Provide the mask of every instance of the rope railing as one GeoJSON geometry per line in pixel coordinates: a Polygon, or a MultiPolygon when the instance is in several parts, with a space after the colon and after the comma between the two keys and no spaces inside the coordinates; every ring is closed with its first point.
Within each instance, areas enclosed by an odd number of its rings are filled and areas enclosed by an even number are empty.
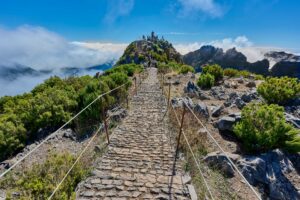
{"type": "MultiPolygon", "coordinates": [[[[222,152],[234,168],[237,172],[242,178],[247,185],[252,191],[257,198],[257,199],[261,200],[262,198],[248,181],[229,157],[227,154],[215,139],[210,132],[202,122],[196,115],[190,107],[184,100],[183,102],[183,106],[189,109],[189,110],[196,119],[199,124],[205,129],[209,136],[217,146],[222,152]]],[[[181,130],[182,128],[182,124],[180,124],[180,123],[174,108],[172,104],[170,102],[171,98],[171,82],[168,82],[168,95],[167,108],[169,111],[170,104],[173,110],[180,127],[180,132],[182,132],[189,147],[190,151],[192,151],[192,150],[186,137],[183,130],[181,130]]],[[[193,153],[194,152],[191,152],[196,163],[200,171],[199,164],[193,153]]],[[[164,94],[164,78],[162,84],[163,84],[162,89],[164,94]]],[[[205,180],[203,174],[202,176],[204,180],[205,180]]],[[[206,181],[205,181],[205,185],[208,186],[206,183],[206,181]]],[[[211,193],[210,196],[212,197],[211,193]]],[[[202,172],[199,173],[202,174],[202,172]]]]}
{"type": "Polygon", "coordinates": [[[208,134],[209,136],[217,146],[222,152],[234,168],[242,178],[252,191],[259,200],[261,200],[261,198],[260,196],[253,187],[244,176],[238,168],[234,163],[229,157],[222,147],[220,145],[215,139],[210,132],[202,122],[197,116],[187,103],[184,101],[183,100],[184,106],[186,106],[192,114],[196,119],[198,122],[205,130],[208,134]]]}
{"type": "Polygon", "coordinates": [[[18,160],[10,167],[2,173],[1,172],[0,179],[3,177],[20,163],[26,158],[30,155],[35,151],[47,141],[60,131],[76,118],[83,112],[87,109],[98,100],[102,97],[122,87],[123,87],[129,83],[131,82],[127,82],[109,91],[102,94],[101,94],[97,97],[90,103],[64,124],[58,129],[56,131],[49,135],[41,142],[37,145],[31,150],[26,154],[18,160]]]}
{"type": "MultiPolygon", "coordinates": [[[[102,130],[104,126],[102,125],[105,123],[102,123],[89,141],[88,143],[81,152],[75,161],[67,172],[63,178],[57,185],[49,197],[48,200],[51,200],[59,189],[60,187],[71,172],[75,166],[79,161],[88,148],[92,143],[96,137],[98,133],[102,130]]],[[[121,107],[117,107],[115,108],[116,110],[111,114],[113,114],[119,111],[118,109],[121,107]]],[[[110,116],[104,120],[108,120],[112,117],[110,116]]]]}
{"type": "MultiPolygon", "coordinates": [[[[202,171],[199,163],[195,156],[188,140],[186,136],[184,131],[182,129],[182,133],[188,146],[194,160],[201,176],[204,182],[206,188],[212,200],[214,200],[214,198],[212,194],[212,192],[208,184],[208,183],[205,178],[203,171],[202,171]]],[[[181,126],[180,123],[180,121],[176,112],[173,106],[174,105],[171,105],[172,111],[173,109],[174,114],[179,126],[181,126]]],[[[181,129],[183,128],[181,127],[180,127],[181,129]]]]}

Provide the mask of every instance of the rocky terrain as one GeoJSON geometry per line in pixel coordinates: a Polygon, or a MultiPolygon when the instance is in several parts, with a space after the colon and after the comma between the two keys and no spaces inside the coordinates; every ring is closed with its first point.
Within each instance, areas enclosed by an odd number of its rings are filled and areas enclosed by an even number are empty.
{"type": "MultiPolygon", "coordinates": [[[[233,125],[241,119],[241,109],[250,102],[255,101],[263,101],[257,92],[255,87],[262,82],[249,78],[225,78],[221,84],[213,87],[209,90],[202,90],[195,84],[198,75],[191,74],[185,75],[171,75],[167,75],[168,79],[172,83],[172,104],[177,107],[182,107],[184,101],[203,119],[208,129],[238,167],[251,185],[255,186],[264,199],[300,199],[300,154],[289,154],[279,149],[274,150],[266,153],[255,155],[248,155],[244,153],[243,148],[232,132],[233,125]]],[[[211,149],[207,155],[202,160],[209,165],[218,168],[228,177],[233,187],[240,187],[237,183],[237,176],[233,167],[220,150],[211,149]]],[[[294,101],[294,106],[286,106],[286,120],[299,129],[299,108],[294,101]]]]}
{"type": "Polygon", "coordinates": [[[233,68],[241,70],[247,70],[254,73],[265,75],[283,76],[300,77],[300,57],[289,53],[283,52],[277,52],[273,51],[269,52],[264,55],[264,59],[253,63],[249,62],[244,54],[238,51],[234,48],[225,50],[208,45],[207,46],[203,46],[199,49],[193,52],[191,52],[183,56],[184,63],[191,65],[199,72],[201,66],[207,64],[218,64],[224,68],[233,68]]]}

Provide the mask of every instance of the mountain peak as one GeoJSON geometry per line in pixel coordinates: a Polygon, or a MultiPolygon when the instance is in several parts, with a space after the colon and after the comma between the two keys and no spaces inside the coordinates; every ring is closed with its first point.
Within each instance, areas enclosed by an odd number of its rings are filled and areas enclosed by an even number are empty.
{"type": "Polygon", "coordinates": [[[154,32],[151,32],[150,36],[145,36],[143,35],[141,40],[137,40],[131,43],[130,43],[117,63],[118,64],[126,64],[131,63],[142,64],[146,65],[153,61],[160,62],[167,62],[172,61],[180,63],[182,62],[181,57],[181,56],[176,50],[171,43],[166,40],[162,37],[163,38],[159,38],[154,32]]]}

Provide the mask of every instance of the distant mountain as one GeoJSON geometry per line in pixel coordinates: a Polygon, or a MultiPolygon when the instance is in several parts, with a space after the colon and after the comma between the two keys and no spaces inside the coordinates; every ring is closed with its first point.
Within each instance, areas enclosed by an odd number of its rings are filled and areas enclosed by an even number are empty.
{"type": "Polygon", "coordinates": [[[149,65],[149,63],[154,64],[158,62],[167,62],[172,61],[180,63],[182,63],[181,55],[176,50],[173,46],[173,45],[163,38],[159,39],[158,36],[157,37],[153,31],[150,36],[143,36],[143,39],[132,42],[126,49],[121,57],[117,63],[118,64],[124,64],[133,63],[140,64],[149,65]]]}
{"type": "Polygon", "coordinates": [[[25,76],[29,76],[33,77],[34,76],[49,75],[74,76],[79,75],[86,74],[90,72],[100,71],[104,71],[110,68],[114,65],[115,61],[111,61],[103,64],[98,65],[85,68],[68,67],[59,69],[60,70],[36,70],[30,67],[24,65],[16,64],[12,65],[12,64],[5,66],[4,65],[0,66],[0,79],[10,81],[12,81],[20,77],[25,76]]]}
{"type": "Polygon", "coordinates": [[[277,76],[287,76],[296,77],[300,78],[300,56],[295,55],[293,54],[280,51],[281,52],[279,52],[272,51],[265,54],[265,57],[270,61],[272,68],[271,73],[272,71],[272,75],[277,76]]]}
{"type": "Polygon", "coordinates": [[[300,77],[300,57],[295,55],[284,52],[274,52],[274,51],[266,53],[264,59],[253,63],[248,62],[246,56],[242,53],[233,48],[226,51],[220,48],[215,47],[210,45],[206,45],[195,51],[187,54],[183,56],[183,62],[187,64],[191,65],[198,71],[200,71],[202,66],[206,64],[218,64],[225,68],[233,68],[243,70],[247,70],[251,72],[264,75],[285,76],[285,75],[289,76],[300,77]]]}
{"type": "Polygon", "coordinates": [[[37,76],[45,72],[41,71],[42,72],[35,70],[32,68],[24,65],[16,64],[10,64],[8,65],[1,65],[0,68],[0,77],[1,79],[10,80],[14,80],[20,76],[26,76],[30,75],[33,76],[37,76]]]}

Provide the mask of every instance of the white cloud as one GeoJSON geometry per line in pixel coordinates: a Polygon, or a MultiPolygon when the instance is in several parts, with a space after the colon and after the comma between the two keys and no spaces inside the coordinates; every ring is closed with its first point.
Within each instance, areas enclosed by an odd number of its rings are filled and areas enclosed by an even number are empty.
{"type": "Polygon", "coordinates": [[[104,21],[108,23],[112,23],[117,19],[120,17],[128,15],[132,10],[134,6],[134,0],[109,0],[108,2],[107,11],[104,18],[104,21]]]}
{"type": "Polygon", "coordinates": [[[220,4],[219,4],[214,0],[177,0],[181,6],[182,7],[180,12],[182,12],[180,14],[184,16],[189,16],[194,13],[199,12],[206,14],[212,17],[221,17],[224,13],[224,12],[220,4]]]}
{"type": "Polygon", "coordinates": [[[31,67],[38,70],[43,69],[56,69],[64,67],[87,67],[104,63],[113,60],[118,59],[121,55],[127,44],[97,43],[71,42],[53,32],[49,31],[41,27],[35,27],[25,25],[27,26],[22,26],[15,29],[8,29],[0,28],[0,64],[5,65],[17,63],[31,67]]]}
{"type": "MultiPolygon", "coordinates": [[[[200,48],[201,46],[206,45],[211,45],[216,47],[221,48],[225,51],[231,48],[235,48],[239,51],[243,53],[247,58],[248,62],[256,62],[256,61],[264,59],[264,54],[269,51],[284,51],[289,52],[289,50],[287,49],[275,47],[266,47],[256,46],[245,36],[239,36],[235,38],[225,38],[221,40],[216,40],[208,42],[197,42],[185,44],[177,44],[173,46],[182,54],[185,54],[189,52],[194,51],[200,48]]],[[[272,67],[274,63],[270,62],[270,67],[272,67]]]]}
{"type": "Polygon", "coordinates": [[[193,42],[195,43],[181,44],[175,44],[174,47],[177,51],[183,55],[196,50],[200,48],[203,44],[204,43],[193,42]]]}

